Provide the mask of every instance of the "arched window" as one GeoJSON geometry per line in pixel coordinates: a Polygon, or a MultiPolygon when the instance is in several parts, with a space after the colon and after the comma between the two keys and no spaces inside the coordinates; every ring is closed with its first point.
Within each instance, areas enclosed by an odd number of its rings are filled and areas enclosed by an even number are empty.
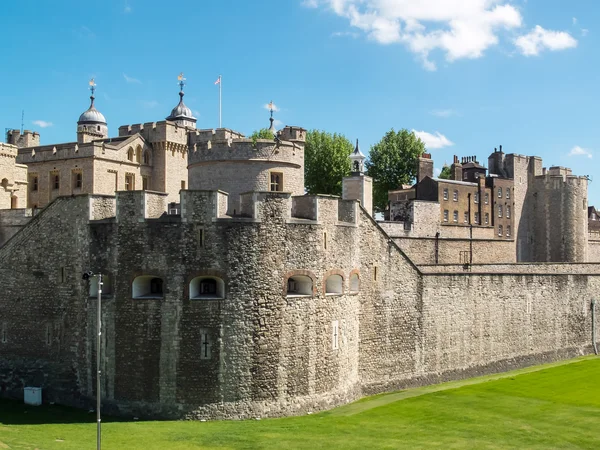
{"type": "Polygon", "coordinates": [[[202,276],[192,279],[189,285],[189,294],[191,300],[214,299],[221,299],[225,298],[225,285],[223,280],[217,277],[209,277],[202,276]]]}
{"type": "Polygon", "coordinates": [[[303,275],[295,275],[288,278],[287,283],[287,287],[286,294],[288,297],[305,296],[313,296],[313,283],[311,278],[307,276],[303,275]]]}
{"type": "Polygon", "coordinates": [[[148,165],[150,162],[150,156],[148,151],[146,149],[143,153],[143,164],[148,165]]]}
{"type": "Polygon", "coordinates": [[[163,290],[163,281],[161,278],[150,275],[140,276],[135,278],[132,285],[132,297],[138,299],[144,299],[163,298],[164,295],[163,290]]]}
{"type": "MultiPolygon", "coordinates": [[[[113,291],[112,286],[112,280],[110,276],[103,274],[102,279],[102,296],[108,295],[112,295],[113,291]]],[[[89,279],[89,298],[97,298],[98,294],[98,277],[99,276],[95,275],[89,279]]]]}
{"type": "Polygon", "coordinates": [[[130,161],[133,161],[134,159],[134,153],[133,148],[129,147],[127,155],[127,159],[130,161]]]}
{"type": "Polygon", "coordinates": [[[138,145],[136,149],[136,161],[137,163],[141,163],[142,159],[142,150],[140,146],[138,145]]]}
{"type": "Polygon", "coordinates": [[[356,293],[359,291],[360,281],[358,273],[352,273],[350,277],[350,292],[352,293],[356,293]]]}
{"type": "Polygon", "coordinates": [[[343,294],[343,277],[340,275],[334,274],[329,276],[326,280],[326,289],[325,291],[326,295],[339,295],[343,294]]]}

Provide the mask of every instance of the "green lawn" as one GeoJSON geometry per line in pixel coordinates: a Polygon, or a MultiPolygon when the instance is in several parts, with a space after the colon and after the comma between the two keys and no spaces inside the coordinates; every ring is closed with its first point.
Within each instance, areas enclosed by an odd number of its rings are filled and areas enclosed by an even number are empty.
{"type": "MultiPolygon", "coordinates": [[[[328,412],[295,418],[228,422],[131,422],[107,421],[103,423],[103,449],[150,449],[299,448],[305,449],[446,448],[520,448],[577,448],[600,449],[600,358],[586,357],[564,363],[543,366],[502,374],[376,396],[328,412]]],[[[16,402],[0,401],[0,449],[95,449],[95,414],[55,406],[28,407],[16,402]]]]}

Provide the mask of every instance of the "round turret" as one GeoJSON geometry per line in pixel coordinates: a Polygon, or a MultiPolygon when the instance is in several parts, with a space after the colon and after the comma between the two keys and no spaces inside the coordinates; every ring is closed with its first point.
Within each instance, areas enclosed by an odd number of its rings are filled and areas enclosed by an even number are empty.
{"type": "Polygon", "coordinates": [[[95,108],[94,101],[95,99],[94,94],[96,85],[93,78],[90,82],[90,89],[92,93],[90,97],[90,107],[80,115],[77,125],[78,142],[81,143],[89,142],[98,139],[103,139],[108,137],[108,132],[107,123],[104,115],[95,108]]]}
{"type": "Polygon", "coordinates": [[[180,93],[179,91],[180,100],[177,106],[172,110],[170,115],[166,119],[166,120],[174,122],[182,126],[187,127],[196,128],[196,123],[197,119],[193,115],[191,109],[186,106],[183,100],[184,95],[183,87],[185,84],[185,78],[183,77],[183,73],[181,73],[178,78],[178,80],[180,87],[180,93]]]}

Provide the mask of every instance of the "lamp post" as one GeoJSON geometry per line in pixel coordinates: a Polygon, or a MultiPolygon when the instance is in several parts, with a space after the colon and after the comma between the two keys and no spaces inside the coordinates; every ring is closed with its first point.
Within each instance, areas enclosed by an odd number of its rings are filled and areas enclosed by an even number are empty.
{"type": "MultiPolygon", "coordinates": [[[[97,416],[97,450],[101,450],[101,369],[100,367],[101,359],[101,299],[103,282],[102,281],[102,274],[98,272],[97,277],[98,286],[97,303],[97,318],[96,325],[97,329],[96,352],[96,366],[97,370],[96,391],[96,398],[97,404],[96,408],[97,416]]],[[[88,280],[94,276],[94,274],[91,270],[83,274],[83,280],[88,280]]]]}

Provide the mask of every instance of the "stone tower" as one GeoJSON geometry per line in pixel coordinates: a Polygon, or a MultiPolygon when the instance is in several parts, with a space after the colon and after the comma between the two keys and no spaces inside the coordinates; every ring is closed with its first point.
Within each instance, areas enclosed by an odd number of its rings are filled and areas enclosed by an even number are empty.
{"type": "Polygon", "coordinates": [[[342,198],[345,200],[359,200],[364,209],[372,216],[373,212],[372,179],[364,174],[364,162],[366,158],[360,150],[357,138],[355,150],[350,156],[352,167],[351,176],[343,178],[343,189],[342,198]]]}
{"type": "Polygon", "coordinates": [[[259,139],[254,142],[240,133],[224,128],[213,130],[198,130],[189,132],[188,173],[190,190],[221,190],[229,193],[227,214],[236,215],[241,212],[240,194],[253,191],[287,192],[297,196],[304,195],[304,149],[306,130],[299,127],[286,126],[278,132],[274,139],[259,139]]]}
{"type": "Polygon", "coordinates": [[[91,103],[89,109],[80,115],[77,125],[77,140],[79,144],[85,143],[100,139],[106,139],[108,136],[108,130],[105,117],[95,107],[94,102],[95,98],[94,96],[96,84],[93,79],[89,82],[92,95],[90,97],[91,103]]]}

